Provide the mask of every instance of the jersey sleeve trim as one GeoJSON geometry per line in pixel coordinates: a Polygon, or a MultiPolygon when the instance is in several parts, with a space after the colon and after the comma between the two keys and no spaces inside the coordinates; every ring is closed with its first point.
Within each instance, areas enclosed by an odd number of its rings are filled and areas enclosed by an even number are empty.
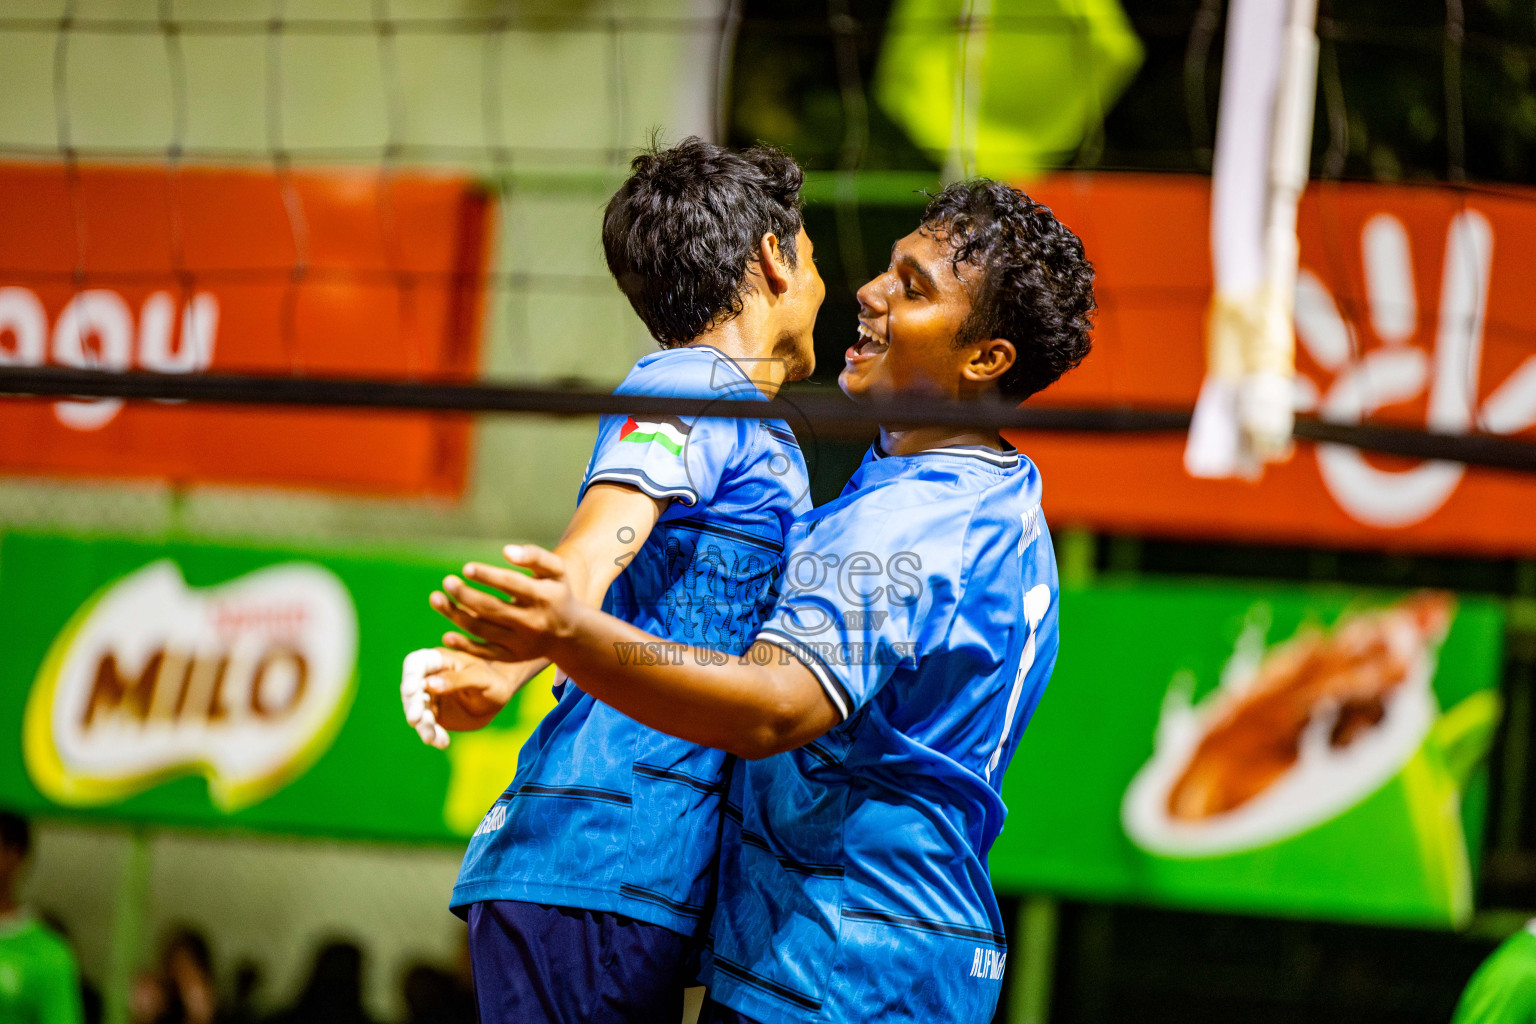
{"type": "Polygon", "coordinates": [[[814,650],[800,641],[784,633],[765,627],[757,634],[757,639],[777,646],[791,654],[807,668],[817,680],[838,713],[840,721],[849,718],[854,703],[846,689],[827,665],[814,650]]]}
{"type": "Polygon", "coordinates": [[[669,487],[656,482],[641,470],[634,468],[612,468],[598,471],[589,478],[583,487],[583,495],[594,483],[619,483],[634,487],[656,500],[678,500],[689,507],[698,503],[698,493],[691,488],[675,486],[669,487]]]}

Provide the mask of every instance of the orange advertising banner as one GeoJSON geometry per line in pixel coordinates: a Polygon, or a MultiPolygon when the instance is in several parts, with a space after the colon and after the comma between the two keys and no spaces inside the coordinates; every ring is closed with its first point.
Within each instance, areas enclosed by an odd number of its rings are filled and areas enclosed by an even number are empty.
{"type": "MultiPolygon", "coordinates": [[[[1526,277],[1536,262],[1536,190],[1456,190],[1447,188],[1326,183],[1309,186],[1300,209],[1301,266],[1297,291],[1297,408],[1340,423],[1372,423],[1456,433],[1484,432],[1536,440],[1536,295],[1526,277]]],[[[1536,554],[1536,476],[1374,455],[1338,445],[1299,445],[1289,462],[1269,468],[1260,482],[1196,480],[1183,471],[1183,436],[1095,437],[1037,434],[1015,439],[1043,468],[1046,510],[1056,525],[1172,536],[1498,556],[1536,554]]],[[[1058,176],[1028,189],[1080,234],[1097,269],[1100,310],[1094,350],[1082,366],[1034,401],[1044,405],[1112,404],[1191,408],[1204,374],[1204,319],[1211,292],[1208,178],[1098,174],[1058,176]]]]}
{"type": "MultiPolygon", "coordinates": [[[[31,165],[0,165],[0,365],[86,367],[120,372],[292,374],[463,381],[474,378],[491,226],[489,195],[463,176],[337,170],[276,171],[249,169],[31,165]]],[[[0,401],[0,472],[155,478],[177,481],[290,486],[387,495],[456,495],[464,489],[470,428],[467,417],[441,414],[298,410],[76,399],[0,401]]]]}

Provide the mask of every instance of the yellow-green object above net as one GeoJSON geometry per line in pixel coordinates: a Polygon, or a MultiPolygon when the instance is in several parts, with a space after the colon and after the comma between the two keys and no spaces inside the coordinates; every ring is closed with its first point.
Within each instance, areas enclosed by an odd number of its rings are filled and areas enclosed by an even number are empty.
{"type": "Polygon", "coordinates": [[[946,176],[978,174],[1016,182],[1069,159],[1099,124],[1141,63],[1143,48],[1117,0],[896,0],[876,74],[876,99],[886,113],[909,134],[912,141],[946,166],[946,176]]]}

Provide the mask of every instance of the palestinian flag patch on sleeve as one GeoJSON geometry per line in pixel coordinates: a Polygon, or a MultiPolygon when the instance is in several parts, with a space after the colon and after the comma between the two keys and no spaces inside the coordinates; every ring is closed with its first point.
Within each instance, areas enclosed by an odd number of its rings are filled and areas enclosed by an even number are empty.
{"type": "Polygon", "coordinates": [[[619,433],[621,442],[644,444],[654,443],[680,456],[691,429],[687,423],[678,417],[667,416],[644,420],[629,417],[619,433]]]}

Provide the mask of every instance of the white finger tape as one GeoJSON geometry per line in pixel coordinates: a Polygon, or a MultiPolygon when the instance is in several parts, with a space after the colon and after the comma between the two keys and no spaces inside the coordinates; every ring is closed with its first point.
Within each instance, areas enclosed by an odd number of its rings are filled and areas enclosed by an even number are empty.
{"type": "Polygon", "coordinates": [[[420,649],[407,654],[402,667],[401,698],[405,718],[423,742],[439,749],[445,749],[449,743],[448,732],[436,721],[431,696],[426,690],[426,677],[446,666],[441,652],[435,649],[420,649]]]}

